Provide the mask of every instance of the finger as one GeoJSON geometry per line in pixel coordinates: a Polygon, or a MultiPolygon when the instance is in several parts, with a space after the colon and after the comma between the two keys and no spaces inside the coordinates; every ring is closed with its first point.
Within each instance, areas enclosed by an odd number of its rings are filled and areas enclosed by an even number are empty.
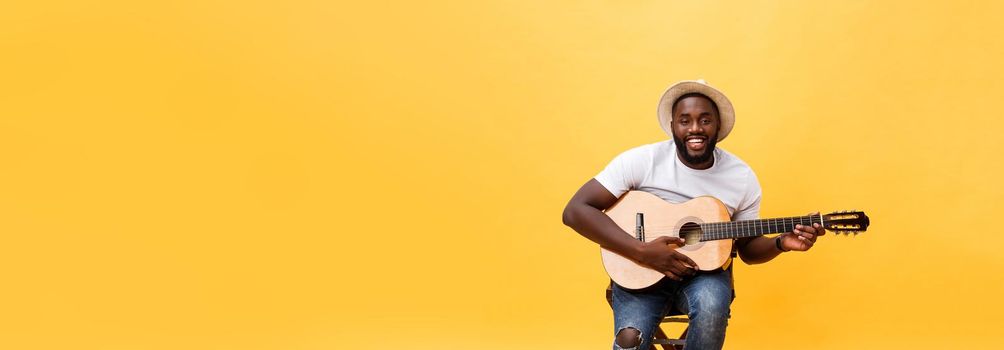
{"type": "Polygon", "coordinates": [[[683,239],[678,237],[670,236],[661,236],[652,241],[654,243],[656,242],[667,245],[677,245],[679,246],[683,244],[683,239]]]}
{"type": "Polygon", "coordinates": [[[803,232],[799,237],[810,242],[815,242],[817,236],[815,235],[803,232]]]}
{"type": "Polygon", "coordinates": [[[676,245],[679,246],[683,246],[685,242],[685,240],[679,237],[668,237],[668,244],[676,245]]]}
{"type": "Polygon", "coordinates": [[[679,281],[682,280],[682,279],[673,273],[669,271],[663,271],[664,275],[673,280],[679,281]]]}
{"type": "Polygon", "coordinates": [[[803,251],[807,250],[813,246],[814,245],[814,241],[810,239],[801,236],[797,237],[802,244],[802,248],[797,250],[803,251]]]}
{"type": "Polygon", "coordinates": [[[812,224],[812,226],[804,226],[802,227],[802,231],[809,233],[816,236],[819,236],[819,232],[823,231],[819,226],[819,224],[812,224]]]}
{"type": "Polygon", "coordinates": [[[672,267],[670,272],[675,276],[680,279],[681,279],[690,275],[688,273],[686,268],[678,266],[673,266],[675,267],[672,267]]]}
{"type": "Polygon", "coordinates": [[[679,270],[676,274],[682,277],[687,276],[692,276],[696,271],[696,264],[688,265],[685,260],[680,259],[678,265],[679,270]]]}
{"type": "Polygon", "coordinates": [[[680,274],[678,274],[682,277],[688,277],[693,276],[696,272],[695,268],[689,267],[684,267],[680,274]]]}
{"type": "Polygon", "coordinates": [[[812,225],[814,226],[812,227],[816,228],[816,234],[817,236],[821,236],[825,234],[826,232],[826,231],[822,226],[822,225],[817,223],[812,225]]]}
{"type": "Polygon", "coordinates": [[[669,240],[672,237],[666,236],[660,236],[650,242],[653,243],[657,243],[668,244],[669,240]]]}
{"type": "Polygon", "coordinates": [[[816,242],[815,241],[817,237],[816,235],[804,232],[802,233],[801,233],[799,237],[802,238],[803,238],[812,242],[816,242]]]}
{"type": "Polygon", "coordinates": [[[689,267],[693,269],[696,269],[697,265],[691,258],[686,255],[683,254],[678,252],[674,252],[673,257],[689,267]]]}
{"type": "Polygon", "coordinates": [[[816,236],[816,234],[815,229],[814,229],[810,227],[802,227],[801,229],[794,232],[800,236],[812,239],[816,236]]]}
{"type": "Polygon", "coordinates": [[[798,235],[802,235],[809,234],[815,236],[817,232],[817,229],[813,227],[809,226],[801,225],[796,225],[796,227],[792,232],[798,235]]]}
{"type": "Polygon", "coordinates": [[[675,259],[676,258],[672,255],[665,260],[658,264],[654,269],[668,275],[672,275],[675,277],[683,277],[689,275],[689,271],[690,269],[681,262],[675,259]]]}
{"type": "MultiPolygon", "coordinates": [[[[812,233],[813,233],[817,235],[817,236],[825,234],[825,231],[822,227],[820,223],[814,223],[810,226],[818,230],[812,231],[812,233]]],[[[818,211],[810,213],[806,216],[815,217],[820,216],[820,214],[818,211]]]]}
{"type": "Polygon", "coordinates": [[[795,226],[795,230],[798,230],[811,233],[815,233],[817,230],[818,224],[814,224],[811,226],[796,224],[795,226]]]}

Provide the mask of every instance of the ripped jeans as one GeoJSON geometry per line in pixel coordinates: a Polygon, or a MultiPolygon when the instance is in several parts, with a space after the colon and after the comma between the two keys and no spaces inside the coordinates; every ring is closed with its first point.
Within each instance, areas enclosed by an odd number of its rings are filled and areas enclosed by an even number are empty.
{"type": "Polygon", "coordinates": [[[722,348],[730,311],[730,305],[734,297],[730,269],[717,271],[703,272],[679,282],[665,278],[654,285],[640,290],[625,289],[614,283],[612,287],[612,305],[614,313],[615,333],[614,350],[625,349],[619,346],[616,340],[616,334],[626,328],[633,328],[640,331],[640,346],[626,349],[649,349],[656,328],[661,323],[663,316],[673,308],[688,315],[690,320],[685,349],[697,350],[722,348]]]}

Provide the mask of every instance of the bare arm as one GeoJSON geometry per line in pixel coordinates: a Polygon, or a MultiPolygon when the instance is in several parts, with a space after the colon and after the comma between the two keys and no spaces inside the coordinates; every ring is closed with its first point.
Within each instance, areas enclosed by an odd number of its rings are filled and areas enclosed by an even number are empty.
{"type": "Polygon", "coordinates": [[[778,250],[773,237],[770,238],[762,236],[742,238],[737,240],[738,252],[740,258],[747,264],[758,264],[767,262],[778,256],[782,251],[778,250]]]}
{"type": "Polygon", "coordinates": [[[679,279],[693,274],[696,264],[689,258],[675,251],[669,244],[682,245],[682,239],[674,237],[662,237],[650,242],[641,242],[627,234],[602,212],[616,202],[617,198],[595,179],[591,179],[578,190],[565,207],[562,217],[563,223],[582,235],[606,249],[661,272],[673,279],[679,279]]]}

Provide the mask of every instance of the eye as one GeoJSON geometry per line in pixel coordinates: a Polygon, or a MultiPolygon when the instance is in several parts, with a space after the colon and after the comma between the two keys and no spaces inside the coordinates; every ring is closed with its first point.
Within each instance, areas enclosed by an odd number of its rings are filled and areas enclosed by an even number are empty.
{"type": "Polygon", "coordinates": [[[711,120],[709,119],[702,119],[702,124],[706,125],[710,125],[711,124],[711,120]]]}

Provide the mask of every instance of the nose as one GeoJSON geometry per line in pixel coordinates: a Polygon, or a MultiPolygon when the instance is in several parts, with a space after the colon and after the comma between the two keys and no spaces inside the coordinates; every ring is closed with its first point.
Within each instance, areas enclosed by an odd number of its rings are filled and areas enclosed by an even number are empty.
{"type": "Polygon", "coordinates": [[[699,122],[695,121],[690,124],[688,129],[686,130],[691,134],[697,134],[702,133],[702,130],[699,122]]]}

